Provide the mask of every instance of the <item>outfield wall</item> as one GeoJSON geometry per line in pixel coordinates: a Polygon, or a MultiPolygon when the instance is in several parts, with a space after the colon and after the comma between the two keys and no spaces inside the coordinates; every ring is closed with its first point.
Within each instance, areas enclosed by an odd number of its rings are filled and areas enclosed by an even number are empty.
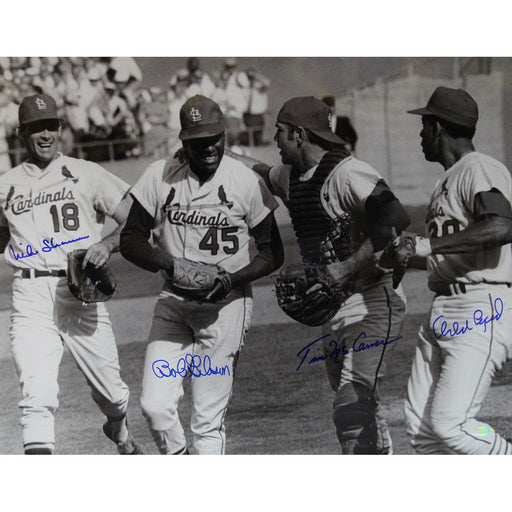
{"type": "Polygon", "coordinates": [[[350,116],[359,138],[356,149],[356,156],[376,167],[384,176],[400,199],[406,204],[427,203],[435,183],[443,172],[442,166],[425,161],[420,146],[421,121],[419,116],[407,115],[406,110],[425,106],[432,92],[440,85],[464,88],[474,97],[479,106],[480,115],[474,142],[479,150],[490,155],[507,164],[510,170],[512,157],[506,147],[506,141],[508,134],[505,104],[505,80],[502,72],[495,72],[488,75],[472,75],[456,79],[433,79],[415,75],[386,82],[380,81],[369,87],[352,91],[349,95],[337,99],[337,114],[350,116]]]}

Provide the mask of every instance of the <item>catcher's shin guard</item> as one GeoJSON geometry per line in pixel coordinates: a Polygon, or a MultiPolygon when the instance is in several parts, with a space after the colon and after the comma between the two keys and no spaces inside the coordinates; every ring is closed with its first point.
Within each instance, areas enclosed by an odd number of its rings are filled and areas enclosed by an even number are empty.
{"type": "Polygon", "coordinates": [[[334,404],[333,419],[336,429],[338,439],[341,445],[343,454],[377,454],[377,435],[378,431],[376,421],[376,403],[372,394],[369,389],[362,385],[357,383],[352,383],[341,387],[338,392],[334,404]]]}

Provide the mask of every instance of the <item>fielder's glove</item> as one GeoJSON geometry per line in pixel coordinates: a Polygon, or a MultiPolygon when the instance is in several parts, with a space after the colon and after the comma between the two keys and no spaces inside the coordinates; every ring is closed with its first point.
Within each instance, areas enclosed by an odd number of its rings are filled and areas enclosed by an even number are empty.
{"type": "Polygon", "coordinates": [[[348,287],[337,282],[330,272],[328,266],[301,264],[291,264],[275,277],[275,288],[278,304],[285,313],[293,319],[305,325],[316,326],[324,324],[334,316],[342,304],[351,293],[348,287]]]}
{"type": "Polygon", "coordinates": [[[430,242],[428,238],[424,238],[419,236],[414,233],[403,231],[402,233],[387,244],[380,258],[379,265],[383,268],[393,268],[393,288],[397,288],[403,277],[408,266],[411,256],[420,256],[425,257],[431,254],[430,242]]]}
{"type": "Polygon", "coordinates": [[[170,287],[176,293],[184,297],[201,302],[216,302],[226,297],[231,290],[231,279],[229,273],[221,267],[219,265],[194,261],[183,258],[175,258],[173,261],[173,269],[168,272],[170,279],[170,287]]]}
{"type": "Polygon", "coordinates": [[[79,300],[88,303],[99,302],[103,302],[110,299],[113,295],[116,289],[116,282],[106,263],[97,269],[92,263],[87,263],[85,269],[82,269],[83,260],[87,250],[83,249],[79,249],[68,253],[67,277],[68,287],[73,296],[79,300]]]}

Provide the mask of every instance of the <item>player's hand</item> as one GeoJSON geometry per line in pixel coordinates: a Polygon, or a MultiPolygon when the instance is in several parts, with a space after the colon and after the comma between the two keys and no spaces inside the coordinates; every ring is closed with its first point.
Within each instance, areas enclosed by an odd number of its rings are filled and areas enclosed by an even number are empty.
{"type": "Polygon", "coordinates": [[[108,260],[111,252],[109,248],[106,244],[102,242],[98,242],[98,243],[91,245],[88,249],[86,253],[82,265],[82,267],[84,270],[88,262],[95,266],[95,268],[98,268],[105,264],[108,260]]]}
{"type": "Polygon", "coordinates": [[[176,152],[173,157],[174,159],[178,159],[180,163],[184,164],[186,160],[185,155],[185,153],[183,147],[179,149],[176,152]]]}
{"type": "Polygon", "coordinates": [[[224,299],[232,289],[232,285],[231,274],[226,272],[226,274],[220,277],[216,280],[215,285],[211,292],[207,295],[206,300],[208,301],[215,302],[224,299]]]}

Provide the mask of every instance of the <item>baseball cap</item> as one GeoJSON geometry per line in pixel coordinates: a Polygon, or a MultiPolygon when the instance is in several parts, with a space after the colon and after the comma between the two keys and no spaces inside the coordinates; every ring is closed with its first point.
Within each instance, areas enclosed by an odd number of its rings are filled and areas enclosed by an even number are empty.
{"type": "Polygon", "coordinates": [[[433,115],[439,118],[453,123],[459,125],[472,128],[476,126],[478,118],[478,109],[477,104],[473,98],[467,92],[462,89],[456,89],[440,86],[434,92],[428,101],[426,107],[407,111],[409,114],[426,115],[433,115]]]}
{"type": "Polygon", "coordinates": [[[283,123],[296,127],[300,127],[309,129],[316,135],[325,140],[338,144],[345,144],[345,141],[333,133],[332,129],[333,115],[329,106],[320,100],[311,96],[304,97],[295,97],[285,102],[278,113],[277,121],[283,123]]]}
{"type": "Polygon", "coordinates": [[[179,134],[179,139],[184,140],[214,136],[224,132],[224,120],[222,112],[218,104],[212,100],[202,95],[195,95],[186,101],[180,109],[180,116],[181,130],[179,134]]]}
{"type": "Polygon", "coordinates": [[[57,106],[55,100],[50,96],[46,94],[38,94],[36,95],[28,96],[23,99],[19,107],[18,112],[19,124],[23,125],[42,120],[53,119],[62,120],[57,113],[57,106]]]}

